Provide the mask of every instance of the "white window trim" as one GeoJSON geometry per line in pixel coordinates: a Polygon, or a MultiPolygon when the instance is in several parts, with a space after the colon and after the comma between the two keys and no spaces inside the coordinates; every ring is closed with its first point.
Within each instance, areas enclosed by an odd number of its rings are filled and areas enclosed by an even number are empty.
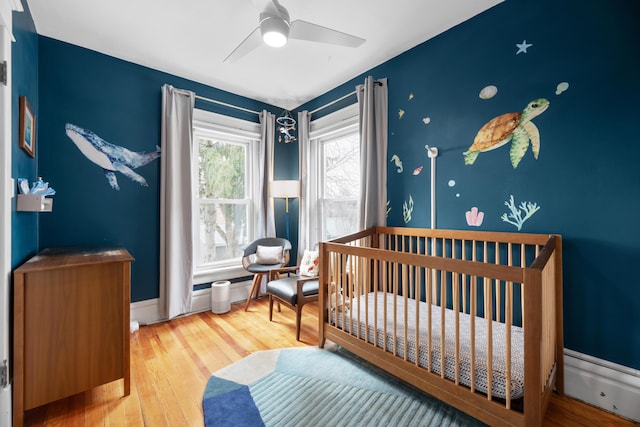
{"type": "Polygon", "coordinates": [[[358,104],[354,104],[310,122],[310,140],[328,136],[332,133],[342,131],[347,127],[359,124],[359,111],[358,104]]]}
{"type": "MultiPolygon", "coordinates": [[[[255,166],[249,170],[249,179],[252,187],[251,189],[252,195],[256,195],[259,191],[258,186],[258,180],[256,176],[259,158],[260,124],[207,111],[198,109],[194,109],[193,122],[193,127],[201,129],[229,135],[230,139],[235,139],[239,136],[256,141],[254,148],[250,150],[251,163],[255,166]]],[[[242,266],[239,259],[237,266],[229,266],[214,268],[196,268],[193,274],[194,285],[208,283],[220,280],[226,280],[250,275],[242,266]]],[[[256,197],[251,197],[254,213],[258,207],[256,197]]],[[[249,222],[249,232],[252,237],[255,232],[253,223],[249,222]]],[[[197,159],[195,155],[193,161],[197,170],[197,159]]],[[[194,220],[198,220],[198,213],[194,211],[194,220]]],[[[197,187],[196,183],[194,183],[194,191],[197,187]]]]}

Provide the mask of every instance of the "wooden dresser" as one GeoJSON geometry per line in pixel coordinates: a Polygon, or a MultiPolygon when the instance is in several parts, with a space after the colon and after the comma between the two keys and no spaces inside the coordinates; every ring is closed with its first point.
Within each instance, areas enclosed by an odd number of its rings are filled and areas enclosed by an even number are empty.
{"type": "Polygon", "coordinates": [[[25,411],[115,380],[124,379],[124,396],[130,394],[130,272],[132,257],[125,249],[100,249],[45,249],[14,271],[13,380],[13,426],[23,426],[25,411]]]}

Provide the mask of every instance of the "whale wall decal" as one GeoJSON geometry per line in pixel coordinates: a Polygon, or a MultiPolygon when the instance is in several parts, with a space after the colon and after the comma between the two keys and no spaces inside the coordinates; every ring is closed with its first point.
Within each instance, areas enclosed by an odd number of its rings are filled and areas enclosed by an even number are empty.
{"type": "Polygon", "coordinates": [[[144,186],[148,186],[146,180],[140,175],[134,172],[133,169],[143,166],[161,156],[161,148],[156,145],[156,151],[152,152],[133,152],[123,147],[112,144],[108,142],[89,130],[84,129],[72,124],[66,124],[65,128],[67,136],[72,140],[85,157],[103,169],[106,177],[111,187],[115,190],[120,190],[115,173],[117,171],[144,186]]]}

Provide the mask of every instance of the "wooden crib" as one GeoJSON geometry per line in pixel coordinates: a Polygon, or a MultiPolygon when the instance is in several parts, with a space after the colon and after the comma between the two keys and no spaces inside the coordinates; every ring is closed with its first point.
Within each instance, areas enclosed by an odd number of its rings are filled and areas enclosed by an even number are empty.
{"type": "Polygon", "coordinates": [[[531,426],[541,425],[552,391],[563,394],[562,277],[562,241],[560,236],[531,234],[382,227],[377,227],[320,244],[320,347],[330,340],[410,384],[492,426],[504,425],[531,426]]]}

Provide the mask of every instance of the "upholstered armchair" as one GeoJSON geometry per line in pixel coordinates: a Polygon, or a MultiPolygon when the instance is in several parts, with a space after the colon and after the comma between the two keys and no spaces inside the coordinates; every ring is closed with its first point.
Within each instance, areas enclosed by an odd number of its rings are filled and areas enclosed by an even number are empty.
{"type": "Polygon", "coordinates": [[[248,310],[251,300],[258,297],[260,289],[260,282],[265,275],[268,275],[271,270],[281,268],[288,264],[290,257],[291,244],[287,239],[281,238],[263,238],[255,241],[246,246],[243,253],[242,264],[245,270],[254,274],[252,286],[246,302],[245,311],[248,310]]]}

